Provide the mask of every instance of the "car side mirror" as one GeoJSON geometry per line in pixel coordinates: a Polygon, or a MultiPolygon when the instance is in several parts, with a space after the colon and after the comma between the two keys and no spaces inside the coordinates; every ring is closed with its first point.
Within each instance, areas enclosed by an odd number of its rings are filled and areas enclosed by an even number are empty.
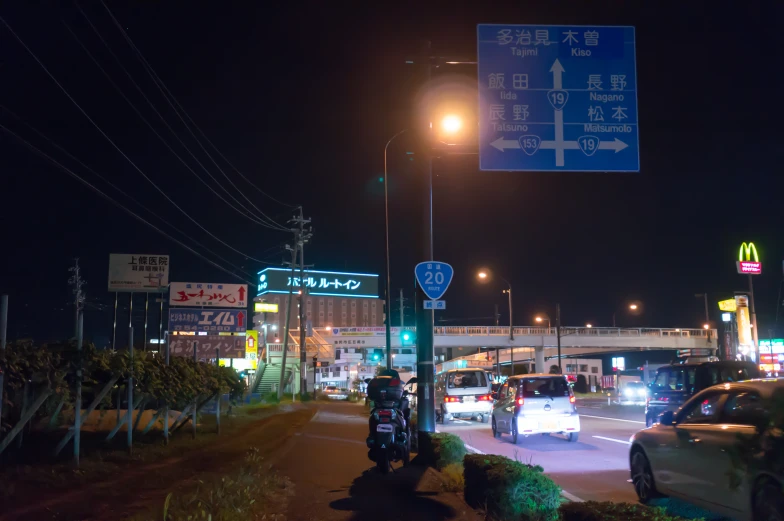
{"type": "Polygon", "coordinates": [[[671,426],[675,424],[674,411],[666,411],[659,416],[659,423],[663,425],[671,426]]]}
{"type": "Polygon", "coordinates": [[[417,377],[412,377],[407,383],[406,385],[411,385],[409,384],[417,383],[417,377]]]}

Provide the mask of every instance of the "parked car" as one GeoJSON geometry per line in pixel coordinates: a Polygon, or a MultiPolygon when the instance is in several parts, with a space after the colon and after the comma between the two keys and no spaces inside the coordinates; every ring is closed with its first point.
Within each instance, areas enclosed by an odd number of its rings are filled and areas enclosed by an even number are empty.
{"type": "Polygon", "coordinates": [[[676,496],[705,508],[741,521],[768,521],[784,519],[784,485],[781,425],[771,425],[771,411],[775,409],[779,424],[784,406],[784,379],[757,380],[716,385],[697,393],[676,412],[668,411],[662,414],[660,423],[640,431],[631,437],[630,464],[632,482],[639,499],[644,503],[659,495],[676,496]]]}
{"type": "Polygon", "coordinates": [[[656,422],[659,415],[668,410],[675,411],[689,399],[697,393],[713,385],[721,383],[730,383],[761,377],[758,367],[752,362],[728,361],[716,361],[714,362],[690,363],[664,366],[659,368],[655,377],[651,383],[645,412],[646,426],[651,426],[656,422]]]}
{"type": "Polygon", "coordinates": [[[341,389],[336,386],[326,386],[323,392],[328,397],[332,399],[339,400],[346,400],[348,397],[348,391],[344,389],[341,389]]]}
{"type": "Polygon", "coordinates": [[[516,444],[520,436],[528,436],[534,434],[563,433],[569,442],[577,442],[580,430],[580,421],[575,405],[575,397],[565,375],[532,374],[510,377],[498,392],[498,397],[493,407],[492,418],[492,429],[494,437],[498,438],[503,433],[511,434],[512,442],[516,444]]]}
{"type": "Polygon", "coordinates": [[[480,421],[487,422],[491,413],[493,400],[491,393],[491,381],[483,368],[469,368],[451,369],[438,374],[435,379],[435,389],[436,419],[442,422],[447,422],[454,418],[476,418],[480,421]]]}

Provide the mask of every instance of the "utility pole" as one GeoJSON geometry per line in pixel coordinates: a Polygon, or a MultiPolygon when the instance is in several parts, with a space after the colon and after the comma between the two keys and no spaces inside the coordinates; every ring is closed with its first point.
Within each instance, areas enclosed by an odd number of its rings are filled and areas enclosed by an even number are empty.
{"type": "Polygon", "coordinates": [[[561,325],[560,308],[560,304],[556,302],[556,326],[557,346],[558,366],[559,370],[559,374],[563,374],[561,356],[561,325]]]}
{"type": "MultiPolygon", "coordinates": [[[[0,351],[5,350],[6,346],[7,334],[8,300],[8,295],[0,295],[0,351]]],[[[4,383],[3,371],[0,368],[0,422],[2,418],[4,383]]]]}
{"type": "Polygon", "coordinates": [[[84,282],[81,276],[79,263],[79,259],[76,257],[74,266],[68,269],[72,274],[69,280],[69,284],[73,286],[75,314],[75,331],[77,358],[77,369],[74,425],[74,462],[75,466],[79,467],[80,451],[80,435],[81,419],[82,397],[82,358],[81,354],[83,339],[83,310],[85,298],[82,288],[84,282]]]}
{"type": "Polygon", "coordinates": [[[295,232],[297,239],[297,246],[299,250],[300,260],[299,268],[300,272],[299,311],[299,337],[301,381],[300,397],[305,400],[307,392],[307,357],[306,348],[307,344],[306,335],[306,328],[307,316],[305,306],[306,302],[305,298],[307,289],[305,282],[304,246],[312,236],[312,228],[305,231],[305,224],[311,223],[310,219],[305,219],[303,215],[303,208],[299,207],[299,217],[294,217],[290,222],[296,224],[295,232]]]}
{"type": "Polygon", "coordinates": [[[404,329],[404,301],[405,301],[403,289],[401,288],[400,287],[399,293],[400,297],[399,298],[399,309],[400,323],[401,331],[403,327],[404,329]]]}
{"type": "MultiPolygon", "coordinates": [[[[285,373],[289,333],[293,284],[289,284],[289,290],[286,302],[286,315],[283,342],[283,346],[281,368],[279,383],[277,394],[278,400],[282,399],[285,380],[285,373]]],[[[286,249],[292,252],[292,259],[290,263],[287,263],[291,268],[290,276],[293,282],[295,271],[297,252],[298,237],[295,231],[295,247],[292,248],[290,245],[286,245],[286,249]]]]}

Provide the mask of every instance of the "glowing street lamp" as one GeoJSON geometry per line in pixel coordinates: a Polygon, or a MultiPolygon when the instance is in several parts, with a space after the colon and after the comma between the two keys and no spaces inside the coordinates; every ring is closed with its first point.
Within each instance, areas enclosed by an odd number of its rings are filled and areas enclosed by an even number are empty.
{"type": "Polygon", "coordinates": [[[588,323],[586,324],[586,328],[591,328],[593,327],[592,324],[588,323]]]}
{"type": "Polygon", "coordinates": [[[456,133],[461,130],[463,124],[462,120],[459,116],[453,115],[447,115],[442,119],[441,124],[442,129],[447,133],[452,134],[456,133]]]}
{"type": "MultiPolygon", "coordinates": [[[[510,315],[509,322],[510,331],[509,332],[509,339],[514,341],[513,330],[513,319],[512,296],[512,288],[511,283],[502,277],[497,277],[501,280],[507,284],[508,288],[502,292],[508,295],[508,299],[509,315],[510,315]]],[[[482,282],[489,282],[491,278],[491,272],[484,270],[480,270],[477,274],[477,278],[482,282]]]]}
{"type": "Polygon", "coordinates": [[[548,325],[548,329],[551,328],[551,322],[549,317],[536,316],[535,319],[535,321],[539,324],[543,323],[544,320],[547,320],[548,325]]]}

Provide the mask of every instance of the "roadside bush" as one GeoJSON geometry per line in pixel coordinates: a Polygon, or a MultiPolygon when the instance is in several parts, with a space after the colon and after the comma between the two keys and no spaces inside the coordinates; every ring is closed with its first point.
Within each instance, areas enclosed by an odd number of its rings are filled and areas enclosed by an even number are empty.
{"type": "Polygon", "coordinates": [[[529,465],[500,456],[471,454],[464,457],[465,500],[472,507],[486,509],[489,515],[502,519],[525,519],[531,521],[556,521],[561,500],[561,488],[543,473],[541,467],[529,465]]]}
{"type": "Polygon", "coordinates": [[[451,464],[460,464],[467,453],[464,442],[456,435],[445,433],[434,433],[426,437],[427,443],[420,447],[418,453],[425,463],[433,465],[440,470],[451,464]]]}
{"type": "Polygon", "coordinates": [[[575,392],[584,394],[589,392],[589,388],[586,377],[582,374],[578,374],[577,379],[574,385],[574,390],[575,392]]]}
{"type": "Polygon", "coordinates": [[[659,507],[653,508],[637,504],[604,502],[596,502],[591,501],[580,503],[566,503],[560,507],[561,521],[625,521],[629,520],[642,521],[686,521],[685,518],[668,515],[664,509],[659,507]]]}
{"type": "Polygon", "coordinates": [[[441,469],[441,473],[445,481],[445,490],[451,492],[462,492],[465,486],[464,471],[463,465],[458,463],[452,463],[441,469]]]}

